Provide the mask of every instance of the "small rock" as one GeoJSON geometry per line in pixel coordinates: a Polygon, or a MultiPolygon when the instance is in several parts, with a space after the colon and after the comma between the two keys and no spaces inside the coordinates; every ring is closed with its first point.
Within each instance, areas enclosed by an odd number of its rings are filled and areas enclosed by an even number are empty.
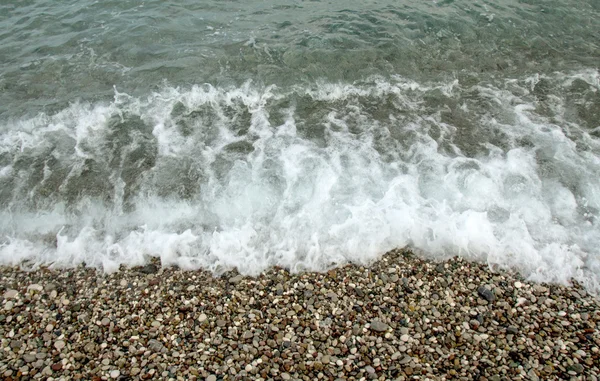
{"type": "Polygon", "coordinates": [[[55,371],[60,371],[62,368],[62,363],[58,362],[56,363],[54,363],[51,367],[52,370],[55,371]]]}
{"type": "Polygon", "coordinates": [[[492,302],[495,301],[495,296],[493,292],[486,287],[484,286],[480,286],[477,290],[479,296],[488,301],[488,302],[492,302]]]}
{"type": "Polygon", "coordinates": [[[206,381],[216,381],[217,379],[218,378],[214,375],[209,375],[206,379],[206,381]]]}
{"type": "Polygon", "coordinates": [[[577,363],[576,363],[571,366],[570,365],[570,370],[574,371],[575,373],[579,374],[583,373],[584,369],[584,368],[581,364],[577,363]]]}
{"type": "Polygon", "coordinates": [[[55,348],[60,351],[61,350],[65,347],[65,342],[63,340],[59,340],[55,342],[54,345],[55,348]]]}
{"type": "Polygon", "coordinates": [[[370,328],[375,331],[380,332],[384,332],[388,330],[389,326],[386,324],[380,321],[380,320],[375,319],[371,321],[370,328]]]}
{"type": "Polygon", "coordinates": [[[36,355],[32,354],[24,354],[23,356],[23,360],[27,363],[31,363],[37,360],[36,355]]]}
{"type": "Polygon", "coordinates": [[[510,325],[512,326],[507,327],[506,331],[507,333],[515,335],[519,333],[519,331],[518,327],[514,326],[510,325]]]}
{"type": "Polygon", "coordinates": [[[14,302],[9,300],[9,301],[6,302],[4,306],[4,310],[7,311],[11,311],[14,305],[14,302]]]}
{"type": "Polygon", "coordinates": [[[368,366],[366,367],[365,368],[366,372],[369,374],[373,374],[375,373],[375,369],[373,367],[369,366],[368,366]]]}
{"type": "Polygon", "coordinates": [[[157,266],[154,264],[150,263],[140,268],[138,271],[144,274],[155,274],[159,270],[157,266]]]}
{"type": "Polygon", "coordinates": [[[405,355],[399,362],[399,364],[404,365],[410,363],[412,361],[412,357],[407,355],[405,355]]]}
{"type": "Polygon", "coordinates": [[[38,284],[32,284],[27,287],[28,292],[29,291],[35,292],[39,292],[43,291],[43,286],[42,286],[38,284]]]}
{"type": "Polygon", "coordinates": [[[524,285],[521,282],[517,281],[514,283],[514,287],[516,288],[520,288],[524,285]]]}
{"type": "Polygon", "coordinates": [[[4,297],[5,299],[9,299],[16,298],[17,294],[18,296],[18,291],[16,290],[14,290],[10,289],[12,290],[8,290],[4,293],[4,297]]]}
{"type": "Polygon", "coordinates": [[[531,381],[539,381],[539,378],[535,372],[534,369],[530,369],[528,373],[527,374],[529,377],[531,381]]]}
{"type": "Polygon", "coordinates": [[[203,313],[199,315],[198,320],[201,323],[205,322],[207,319],[207,315],[203,313]]]}
{"type": "Polygon", "coordinates": [[[148,348],[154,352],[163,353],[167,351],[166,347],[159,341],[154,339],[152,339],[148,341],[148,348]]]}
{"type": "Polygon", "coordinates": [[[110,377],[114,379],[118,378],[120,375],[120,371],[118,370],[112,370],[110,373],[110,377]]]}
{"type": "Polygon", "coordinates": [[[96,344],[91,342],[88,342],[84,347],[83,349],[88,353],[93,354],[91,353],[95,353],[96,349],[96,344]]]}
{"type": "Polygon", "coordinates": [[[105,317],[105,319],[104,317],[101,321],[101,324],[104,326],[106,326],[110,324],[110,319],[109,319],[105,317]]]}
{"type": "Polygon", "coordinates": [[[225,321],[220,319],[216,321],[217,326],[222,327],[223,327],[228,323],[225,321]]]}
{"type": "Polygon", "coordinates": [[[242,281],[244,277],[241,275],[237,275],[229,279],[229,283],[232,284],[236,284],[242,281]]]}

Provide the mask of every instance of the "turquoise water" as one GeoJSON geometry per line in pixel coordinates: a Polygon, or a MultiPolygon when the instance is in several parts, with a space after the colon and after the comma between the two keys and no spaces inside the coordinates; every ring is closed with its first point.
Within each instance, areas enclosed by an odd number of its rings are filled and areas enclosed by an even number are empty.
{"type": "Polygon", "coordinates": [[[36,1],[4,1],[0,8],[0,261],[5,264],[71,266],[83,263],[110,271],[159,257],[165,265],[211,269],[217,274],[233,267],[253,275],[275,264],[295,271],[324,269],[348,262],[367,263],[393,247],[408,245],[438,259],[457,254],[495,266],[518,269],[531,279],[560,282],[575,278],[597,291],[600,283],[600,78],[600,4],[596,1],[429,1],[420,3],[391,1],[312,1],[290,2],[250,1],[181,1],[171,5],[161,1],[36,1]]]}

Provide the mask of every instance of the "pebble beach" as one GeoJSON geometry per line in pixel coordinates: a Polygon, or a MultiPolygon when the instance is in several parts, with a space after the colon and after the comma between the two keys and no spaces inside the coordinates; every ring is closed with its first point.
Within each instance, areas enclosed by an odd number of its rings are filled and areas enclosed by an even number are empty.
{"type": "Polygon", "coordinates": [[[41,269],[31,272],[2,267],[0,326],[1,347],[0,374],[4,380],[252,380],[468,380],[597,380],[600,372],[600,303],[577,284],[566,286],[529,283],[516,274],[490,271],[488,266],[454,258],[444,262],[432,262],[405,250],[394,250],[368,267],[349,265],[322,273],[291,274],[285,269],[273,268],[257,277],[247,277],[231,272],[215,278],[209,272],[161,268],[158,262],[105,275],[88,268],[57,270],[41,269]]]}

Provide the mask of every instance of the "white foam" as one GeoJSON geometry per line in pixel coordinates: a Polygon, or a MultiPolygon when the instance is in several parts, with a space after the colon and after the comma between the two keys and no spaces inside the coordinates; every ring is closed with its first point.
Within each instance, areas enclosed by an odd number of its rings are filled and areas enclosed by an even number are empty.
{"type": "MultiPolygon", "coordinates": [[[[52,154],[75,168],[85,157],[107,163],[103,145],[109,120],[115,116],[138,115],[150,127],[158,148],[154,168],[145,172],[130,209],[89,197],[79,198],[75,206],[59,203],[51,209],[31,210],[17,197],[1,213],[0,231],[7,238],[0,248],[1,264],[52,264],[57,267],[74,266],[82,263],[114,272],[121,265],[142,265],[150,257],[159,257],[164,265],[177,265],[188,269],[207,268],[217,273],[236,267],[244,274],[257,274],[273,264],[296,270],[321,270],[350,261],[368,264],[389,249],[409,245],[436,258],[458,255],[507,268],[516,268],[534,280],[566,283],[573,277],[595,292],[600,288],[600,235],[597,228],[600,206],[600,142],[572,120],[562,120],[560,111],[552,119],[538,113],[531,90],[539,78],[510,80],[504,85],[483,84],[463,89],[460,83],[420,84],[397,77],[391,80],[373,79],[360,84],[318,84],[309,88],[298,87],[288,90],[247,85],[237,88],[218,88],[206,85],[184,89],[168,88],[140,100],[117,91],[113,104],[75,104],[55,116],[43,116],[1,129],[0,152],[34,154],[54,132],[73,138],[73,151],[54,149],[52,154]],[[467,158],[461,149],[458,133],[467,126],[442,121],[443,104],[432,110],[422,106],[427,94],[439,94],[463,102],[459,109],[477,121],[477,128],[504,133],[503,148],[483,139],[478,154],[467,158]],[[158,188],[183,181],[172,173],[185,163],[200,174],[193,185],[196,192],[184,199],[173,194],[159,196],[158,188]],[[192,132],[186,136],[177,126],[176,106],[189,111],[204,110],[212,116],[191,118],[192,132]],[[386,102],[387,115],[375,117],[370,107],[386,102]],[[251,152],[230,150],[230,144],[244,142],[252,147],[251,152]],[[299,109],[297,103],[307,99],[312,103],[308,111],[299,109]],[[566,128],[579,131],[579,142],[565,132],[566,128]],[[486,112],[477,102],[487,101],[494,106],[486,112]],[[478,100],[463,96],[466,92],[477,93],[478,100]],[[582,141],[590,148],[582,151],[576,145],[582,141]],[[56,237],[54,244],[48,244],[48,236],[56,237]],[[520,145],[525,138],[533,144],[520,145]]],[[[568,87],[576,77],[598,88],[598,72],[583,72],[549,78],[568,87]]],[[[0,179],[13,175],[13,163],[0,170],[0,179]]],[[[115,198],[122,197],[125,182],[121,180],[115,198]]],[[[120,179],[118,170],[108,180],[120,179]]],[[[561,107],[561,98],[557,95],[555,107],[561,107]]]]}

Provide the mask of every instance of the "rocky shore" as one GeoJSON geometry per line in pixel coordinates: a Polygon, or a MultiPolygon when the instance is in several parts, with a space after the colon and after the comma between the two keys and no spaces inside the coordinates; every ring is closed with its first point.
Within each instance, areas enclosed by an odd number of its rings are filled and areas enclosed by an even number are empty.
{"type": "Polygon", "coordinates": [[[549,380],[554,379],[597,380],[600,375],[600,302],[575,283],[572,287],[528,283],[515,274],[491,272],[486,265],[467,262],[459,258],[440,263],[423,260],[404,250],[392,251],[368,268],[352,265],[322,273],[290,274],[287,270],[275,268],[254,279],[231,273],[215,279],[208,272],[160,268],[155,263],[106,276],[86,268],[56,271],[42,269],[31,273],[9,268],[0,268],[0,377],[6,380],[141,380],[318,380],[549,380]]]}

